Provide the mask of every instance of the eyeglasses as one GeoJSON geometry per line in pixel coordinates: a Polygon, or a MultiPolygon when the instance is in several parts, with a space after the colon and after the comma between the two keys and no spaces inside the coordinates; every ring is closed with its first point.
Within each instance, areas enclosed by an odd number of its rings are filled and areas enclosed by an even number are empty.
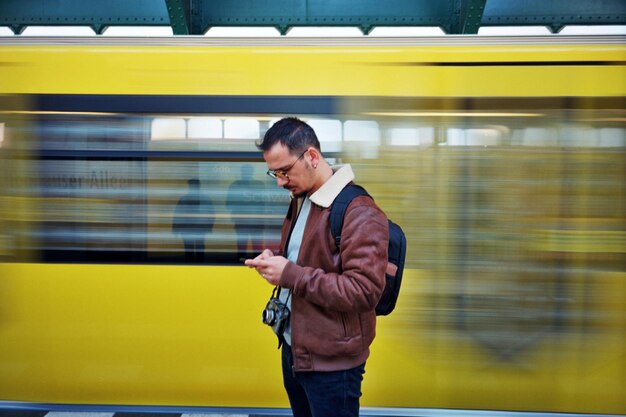
{"type": "Polygon", "coordinates": [[[287,174],[289,170],[293,168],[298,161],[303,157],[308,150],[307,148],[292,164],[287,167],[275,170],[268,169],[267,174],[267,175],[275,179],[286,179],[288,180],[289,178],[287,174]]]}

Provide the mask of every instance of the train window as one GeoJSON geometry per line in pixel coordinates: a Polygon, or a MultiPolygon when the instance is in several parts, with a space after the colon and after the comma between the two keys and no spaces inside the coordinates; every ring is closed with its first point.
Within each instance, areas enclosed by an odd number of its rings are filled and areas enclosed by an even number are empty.
{"type": "Polygon", "coordinates": [[[502,133],[495,129],[459,129],[453,128],[448,130],[447,145],[452,146],[494,146],[502,143],[502,133]]]}
{"type": "Polygon", "coordinates": [[[449,129],[448,131],[446,145],[453,146],[465,146],[465,138],[464,133],[462,129],[449,129]]]}
{"type": "Polygon", "coordinates": [[[389,144],[393,146],[426,146],[434,144],[434,128],[430,127],[425,127],[423,128],[393,128],[389,129],[389,144]]]}
{"type": "Polygon", "coordinates": [[[184,119],[170,118],[157,118],[152,121],[151,132],[151,140],[161,140],[184,139],[186,138],[186,122],[184,119]]]}
{"type": "Polygon", "coordinates": [[[344,122],[344,140],[347,142],[364,142],[377,145],[380,144],[380,131],[378,123],[374,121],[349,121],[344,122]]]}
{"type": "MultiPolygon", "coordinates": [[[[20,260],[30,256],[31,247],[43,262],[204,263],[241,263],[236,259],[253,256],[266,247],[277,248],[283,216],[289,203],[289,192],[278,187],[265,175],[266,167],[256,152],[243,154],[239,161],[224,159],[221,150],[254,149],[247,140],[245,148],[234,148],[217,139],[215,146],[183,146],[186,138],[222,137],[223,117],[98,117],[91,115],[43,115],[32,127],[32,146],[40,152],[26,163],[22,160],[0,160],[0,257],[20,260]],[[37,196],[37,204],[21,210],[19,224],[12,223],[8,234],[4,220],[14,212],[8,212],[5,196],[8,192],[37,196]],[[146,143],[151,138],[157,142],[146,143]]],[[[230,125],[232,137],[258,136],[259,128],[267,121],[232,117],[230,125]]],[[[4,147],[8,146],[10,121],[3,136],[4,147]]]]}
{"type": "Polygon", "coordinates": [[[224,137],[234,139],[258,139],[260,136],[260,124],[258,120],[251,118],[233,118],[224,120],[224,137]]]}
{"type": "Polygon", "coordinates": [[[580,125],[569,125],[560,129],[559,134],[559,144],[564,147],[619,147],[624,146],[625,139],[625,130],[616,128],[594,128],[590,126],[580,125]]]}
{"type": "Polygon", "coordinates": [[[328,119],[314,119],[306,121],[314,130],[320,142],[323,152],[336,152],[341,150],[342,134],[342,126],[341,121],[328,119]]]}
{"type": "Polygon", "coordinates": [[[374,159],[378,157],[378,150],[381,140],[381,133],[378,123],[374,121],[349,120],[344,123],[344,140],[346,143],[346,149],[355,156],[357,155],[362,158],[369,159],[374,159]]]}
{"type": "Polygon", "coordinates": [[[514,132],[512,136],[511,143],[515,145],[528,146],[557,146],[558,133],[557,129],[553,128],[539,127],[528,127],[514,132]]]}
{"type": "Polygon", "coordinates": [[[626,147],[626,129],[620,128],[600,128],[598,136],[598,146],[603,147],[626,147]]]}
{"type": "Polygon", "coordinates": [[[389,130],[389,144],[395,146],[414,146],[419,145],[419,133],[417,129],[413,128],[393,128],[389,130]]]}
{"type": "Polygon", "coordinates": [[[188,138],[192,139],[223,138],[222,127],[222,120],[215,118],[193,118],[188,120],[187,125],[187,134],[188,138]]]}
{"type": "Polygon", "coordinates": [[[597,142],[597,130],[588,126],[580,125],[568,125],[568,126],[561,128],[559,133],[560,145],[566,147],[575,147],[596,146],[597,142]]]}

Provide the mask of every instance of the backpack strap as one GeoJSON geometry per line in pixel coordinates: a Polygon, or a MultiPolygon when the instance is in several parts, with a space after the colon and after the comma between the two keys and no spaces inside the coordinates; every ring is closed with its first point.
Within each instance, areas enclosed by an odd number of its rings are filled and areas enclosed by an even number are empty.
{"type": "Polygon", "coordinates": [[[345,213],[349,205],[354,198],[358,196],[365,195],[369,196],[366,190],[362,187],[353,183],[350,183],[337,195],[331,207],[331,211],[329,220],[331,232],[334,238],[337,249],[340,247],[341,234],[345,213]]]}

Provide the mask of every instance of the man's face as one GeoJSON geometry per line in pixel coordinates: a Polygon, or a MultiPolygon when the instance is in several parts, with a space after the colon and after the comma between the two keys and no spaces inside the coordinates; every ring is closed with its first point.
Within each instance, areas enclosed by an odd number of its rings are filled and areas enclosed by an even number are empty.
{"type": "Polygon", "coordinates": [[[277,143],[267,151],[262,154],[269,169],[276,171],[277,179],[276,177],[277,185],[290,191],[293,195],[298,196],[308,193],[311,189],[314,183],[314,179],[313,170],[308,159],[308,150],[299,155],[293,155],[288,148],[280,143],[277,143]]]}

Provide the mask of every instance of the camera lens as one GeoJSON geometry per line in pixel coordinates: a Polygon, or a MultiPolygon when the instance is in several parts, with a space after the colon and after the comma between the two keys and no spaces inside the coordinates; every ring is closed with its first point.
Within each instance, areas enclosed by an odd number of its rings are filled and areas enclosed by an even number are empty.
{"type": "Polygon", "coordinates": [[[272,310],[265,309],[262,313],[262,317],[263,323],[270,325],[274,324],[275,316],[275,312],[272,310]]]}

